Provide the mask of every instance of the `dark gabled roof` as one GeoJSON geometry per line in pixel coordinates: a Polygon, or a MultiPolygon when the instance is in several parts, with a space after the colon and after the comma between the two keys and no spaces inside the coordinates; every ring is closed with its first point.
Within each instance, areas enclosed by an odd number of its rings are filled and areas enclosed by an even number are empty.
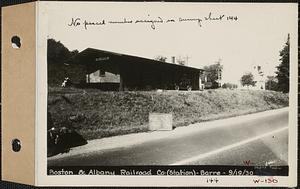
{"type": "Polygon", "coordinates": [[[96,49],[92,48],[88,48],[78,53],[75,57],[71,58],[74,60],[79,59],[79,61],[85,59],[94,59],[97,57],[103,56],[104,55],[111,56],[117,58],[123,58],[130,62],[139,63],[153,63],[177,67],[177,68],[188,69],[196,71],[203,71],[202,69],[186,66],[176,64],[172,63],[164,62],[152,59],[145,58],[136,56],[118,53],[113,52],[109,51],[96,49]]]}

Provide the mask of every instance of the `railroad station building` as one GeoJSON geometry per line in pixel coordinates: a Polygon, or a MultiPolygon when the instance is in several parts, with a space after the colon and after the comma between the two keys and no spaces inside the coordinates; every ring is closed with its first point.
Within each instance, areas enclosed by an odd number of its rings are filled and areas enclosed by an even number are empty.
{"type": "Polygon", "coordinates": [[[97,49],[88,48],[74,56],[69,64],[73,67],[80,66],[84,72],[78,85],[82,87],[98,88],[104,90],[118,90],[122,91],[127,90],[148,90],[161,89],[172,90],[176,89],[187,90],[197,90],[201,89],[202,85],[200,77],[204,70],[196,68],[170,63],[129,55],[111,52],[97,49]]]}

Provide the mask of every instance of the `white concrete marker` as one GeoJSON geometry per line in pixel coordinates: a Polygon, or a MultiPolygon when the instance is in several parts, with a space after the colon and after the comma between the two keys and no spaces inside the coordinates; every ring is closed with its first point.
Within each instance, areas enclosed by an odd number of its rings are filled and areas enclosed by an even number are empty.
{"type": "Polygon", "coordinates": [[[149,124],[148,129],[151,131],[168,130],[170,130],[169,131],[173,129],[172,126],[172,113],[149,113],[149,124]]]}

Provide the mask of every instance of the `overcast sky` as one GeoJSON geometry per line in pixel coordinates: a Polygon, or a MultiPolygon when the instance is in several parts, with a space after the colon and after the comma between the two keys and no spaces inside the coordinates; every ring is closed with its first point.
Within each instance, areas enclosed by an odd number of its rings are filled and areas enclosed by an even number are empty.
{"type": "Polygon", "coordinates": [[[274,75],[275,68],[279,63],[279,52],[283,47],[289,33],[294,36],[297,25],[290,19],[298,13],[292,4],[214,4],[192,3],[88,3],[64,3],[60,2],[47,5],[48,25],[48,37],[61,41],[68,49],[81,51],[88,47],[150,58],[160,55],[168,57],[167,61],[171,61],[171,56],[189,56],[188,66],[200,68],[213,63],[220,59],[224,67],[223,78],[225,82],[238,83],[242,74],[252,69],[254,65],[260,65],[267,75],[274,75]],[[164,23],[156,23],[154,30],[150,23],[141,23],[133,24],[136,20],[163,20],[164,23]],[[100,22],[104,19],[105,25],[84,27],[84,21],[93,22],[100,22]],[[124,21],[124,17],[128,21],[133,20],[132,24],[109,24],[108,21],[124,21]],[[80,18],[78,26],[69,26],[72,19],[80,18]],[[223,20],[204,20],[211,12],[211,18],[221,16],[223,20]],[[200,23],[196,21],[178,21],[186,18],[201,19],[200,23]],[[237,16],[238,20],[227,20],[227,16],[237,16]],[[165,22],[169,19],[174,19],[175,22],[165,22]]]}

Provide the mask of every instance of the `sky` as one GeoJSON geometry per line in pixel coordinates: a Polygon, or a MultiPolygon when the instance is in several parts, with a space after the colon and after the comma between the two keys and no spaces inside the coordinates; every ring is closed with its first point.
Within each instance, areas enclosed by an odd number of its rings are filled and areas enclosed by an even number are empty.
{"type": "Polygon", "coordinates": [[[158,55],[166,56],[171,63],[171,56],[180,57],[188,57],[187,66],[199,68],[212,64],[219,60],[223,66],[223,82],[229,82],[238,84],[241,77],[244,73],[251,71],[255,65],[260,65],[266,75],[273,75],[279,63],[279,52],[283,47],[287,39],[288,33],[291,33],[291,43],[296,34],[296,25],[293,18],[298,14],[295,4],[268,4],[264,3],[258,4],[227,4],[189,3],[112,3],[79,2],[69,3],[60,2],[48,4],[44,2],[46,8],[48,20],[48,38],[53,38],[61,42],[70,50],[77,50],[82,51],[88,47],[154,59],[158,55]],[[138,22],[146,20],[164,21],[156,24],[138,22]],[[125,18],[127,22],[132,21],[132,23],[118,24],[110,24],[109,21],[123,22],[125,18]],[[98,22],[99,25],[84,25],[84,22],[98,22]],[[226,20],[230,16],[238,19],[235,20],[226,20]],[[214,18],[221,18],[221,20],[210,20],[214,18]],[[100,25],[104,20],[105,24],[100,25]],[[71,21],[76,19],[76,23],[71,21]]]}

